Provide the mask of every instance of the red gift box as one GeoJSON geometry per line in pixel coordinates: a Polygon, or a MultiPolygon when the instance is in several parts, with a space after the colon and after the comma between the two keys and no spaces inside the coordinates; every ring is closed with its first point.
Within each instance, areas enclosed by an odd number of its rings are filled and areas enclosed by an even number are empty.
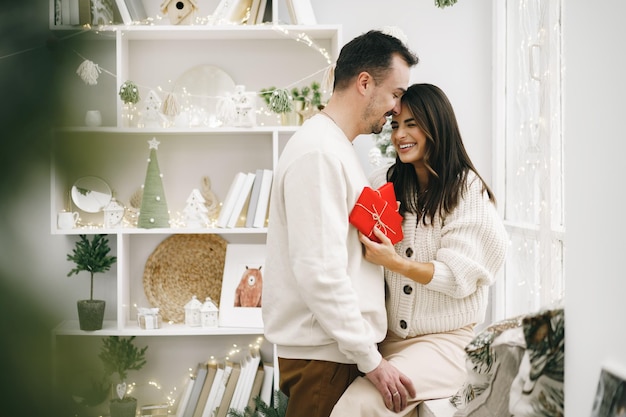
{"type": "Polygon", "coordinates": [[[353,225],[360,231],[374,241],[380,243],[380,240],[374,235],[373,231],[374,227],[378,227],[391,241],[394,244],[402,240],[403,236],[402,227],[402,217],[397,210],[397,204],[392,182],[388,182],[376,190],[369,187],[364,188],[349,216],[349,221],[353,225]]]}

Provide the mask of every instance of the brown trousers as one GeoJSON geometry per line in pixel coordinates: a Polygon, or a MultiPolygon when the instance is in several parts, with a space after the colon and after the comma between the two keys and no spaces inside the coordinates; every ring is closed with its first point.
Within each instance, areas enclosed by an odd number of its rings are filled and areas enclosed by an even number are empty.
{"type": "Polygon", "coordinates": [[[285,417],[328,417],[336,403],[346,389],[358,376],[363,375],[358,370],[356,365],[314,360],[289,359],[279,358],[280,380],[280,390],[289,397],[288,405],[285,417]]]}

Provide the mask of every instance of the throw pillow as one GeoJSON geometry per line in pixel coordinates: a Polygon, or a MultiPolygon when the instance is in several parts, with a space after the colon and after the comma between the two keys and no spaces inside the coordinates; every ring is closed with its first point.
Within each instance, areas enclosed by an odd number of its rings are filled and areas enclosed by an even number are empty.
{"type": "Polygon", "coordinates": [[[564,393],[563,389],[564,371],[564,309],[547,309],[534,315],[530,315],[524,318],[523,323],[524,335],[527,347],[517,375],[511,387],[510,398],[510,413],[517,416],[548,416],[562,417],[564,412],[564,393]]]}
{"type": "MultiPolygon", "coordinates": [[[[465,347],[466,355],[467,379],[465,383],[450,400],[458,409],[462,409],[477,398],[490,387],[498,364],[498,359],[505,354],[508,346],[514,346],[523,348],[523,336],[521,332],[522,316],[503,320],[492,324],[476,335],[472,341],[465,347]],[[500,345],[504,346],[497,353],[495,347],[500,345]]],[[[522,356],[514,352],[512,357],[522,356]]]]}

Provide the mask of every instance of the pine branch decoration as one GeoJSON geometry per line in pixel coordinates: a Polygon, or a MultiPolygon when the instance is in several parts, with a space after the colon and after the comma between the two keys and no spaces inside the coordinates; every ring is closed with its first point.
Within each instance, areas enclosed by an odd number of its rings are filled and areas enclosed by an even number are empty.
{"type": "Polygon", "coordinates": [[[284,417],[286,414],[288,398],[282,391],[276,390],[274,393],[274,400],[275,406],[273,407],[265,403],[260,396],[255,396],[254,401],[255,405],[254,410],[252,407],[248,406],[241,412],[233,408],[228,410],[228,417],[284,417]]]}
{"type": "Polygon", "coordinates": [[[457,0],[435,0],[435,5],[438,7],[443,9],[444,8],[456,4],[457,0]]]}

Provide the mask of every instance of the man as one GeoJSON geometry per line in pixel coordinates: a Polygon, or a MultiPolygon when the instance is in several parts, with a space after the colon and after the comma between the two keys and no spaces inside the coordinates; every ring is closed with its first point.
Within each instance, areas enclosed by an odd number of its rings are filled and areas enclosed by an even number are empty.
{"type": "Polygon", "coordinates": [[[263,293],[263,316],[266,339],[276,345],[279,359],[280,388],[289,398],[287,417],[327,417],[340,396],[356,377],[364,374],[379,390],[389,408],[399,411],[406,405],[407,395],[415,396],[411,381],[380,356],[376,345],[385,337],[387,325],[384,297],[384,280],[381,268],[364,260],[357,230],[348,223],[348,216],[364,186],[370,186],[351,142],[360,134],[379,133],[389,116],[400,111],[400,98],[408,86],[411,69],[419,60],[398,38],[377,31],[370,31],[355,38],[342,48],[335,67],[333,94],[323,111],[306,121],[285,146],[275,172],[271,196],[263,293]]]}

